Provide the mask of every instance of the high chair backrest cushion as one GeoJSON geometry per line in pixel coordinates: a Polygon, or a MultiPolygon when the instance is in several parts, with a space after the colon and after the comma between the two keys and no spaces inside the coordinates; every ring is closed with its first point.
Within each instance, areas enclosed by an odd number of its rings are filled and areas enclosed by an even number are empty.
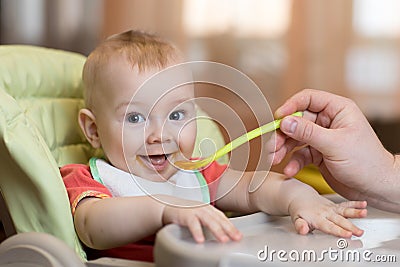
{"type": "Polygon", "coordinates": [[[23,113],[34,125],[39,131],[51,151],[53,156],[60,166],[70,163],[87,162],[87,159],[95,153],[85,139],[78,126],[77,117],[78,111],[83,105],[83,87],[81,79],[82,69],[85,60],[84,56],[76,53],[39,47],[27,46],[0,46],[1,63],[0,68],[0,88],[13,97],[23,113]]]}
{"type": "Polygon", "coordinates": [[[0,159],[0,184],[1,192],[8,208],[16,232],[46,232],[58,237],[72,247],[84,258],[85,254],[75,233],[67,195],[59,171],[58,167],[64,164],[74,162],[86,162],[88,156],[91,152],[77,126],[77,112],[82,103],[82,93],[81,72],[85,57],[75,53],[45,48],[29,46],[6,46],[0,46],[0,159]]]}

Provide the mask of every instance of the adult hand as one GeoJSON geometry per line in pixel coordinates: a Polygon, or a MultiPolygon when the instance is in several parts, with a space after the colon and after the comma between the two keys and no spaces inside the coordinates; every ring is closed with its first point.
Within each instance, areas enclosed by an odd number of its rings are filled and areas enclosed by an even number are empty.
{"type": "Polygon", "coordinates": [[[293,153],[284,169],[284,173],[289,176],[293,176],[306,165],[311,163],[317,166],[328,183],[336,192],[350,199],[368,200],[368,204],[386,209],[400,211],[400,186],[398,160],[384,148],[365,117],[355,103],[350,99],[322,91],[307,89],[296,94],[284,103],[275,113],[275,117],[282,118],[298,111],[304,111],[304,117],[288,116],[281,121],[281,127],[276,140],[276,148],[273,163],[278,165],[286,155],[296,147],[303,146],[293,153]]]}

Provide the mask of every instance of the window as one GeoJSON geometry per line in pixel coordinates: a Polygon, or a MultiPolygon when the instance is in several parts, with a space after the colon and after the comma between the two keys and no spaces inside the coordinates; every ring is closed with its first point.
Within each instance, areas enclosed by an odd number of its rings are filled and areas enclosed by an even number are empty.
{"type": "Polygon", "coordinates": [[[400,36],[400,18],[399,14],[400,6],[400,1],[396,0],[354,0],[353,9],[353,23],[355,32],[361,36],[373,38],[380,37],[395,38],[400,36]]]}
{"type": "Polygon", "coordinates": [[[353,11],[353,22],[354,40],[351,44],[346,61],[346,74],[347,80],[350,90],[357,93],[372,94],[391,94],[398,90],[400,86],[400,50],[398,46],[398,42],[400,35],[400,16],[398,16],[398,10],[400,10],[400,1],[394,0],[354,0],[353,11]]]}
{"type": "Polygon", "coordinates": [[[74,51],[84,53],[91,50],[93,46],[97,43],[98,33],[100,29],[103,0],[61,0],[57,1],[35,0],[1,0],[0,19],[1,17],[0,25],[1,31],[0,40],[2,44],[27,44],[44,46],[74,51]]]}
{"type": "Polygon", "coordinates": [[[44,35],[44,10],[45,6],[44,0],[27,0],[13,1],[7,0],[2,2],[1,11],[1,20],[0,24],[2,32],[1,39],[7,41],[1,43],[21,43],[40,44],[44,35]]]}
{"type": "Polygon", "coordinates": [[[353,0],[353,35],[349,45],[346,58],[345,73],[346,81],[349,92],[358,103],[367,116],[371,118],[388,118],[393,117],[399,114],[397,100],[399,96],[400,82],[400,16],[398,16],[398,10],[400,10],[400,1],[392,0],[353,0]]]}
{"type": "Polygon", "coordinates": [[[282,36],[286,31],[290,22],[290,13],[291,1],[289,0],[230,0],[221,0],[217,1],[211,0],[184,0],[183,22],[187,34],[196,37],[203,37],[209,35],[215,35],[230,32],[235,36],[246,37],[274,38],[282,36]]]}
{"type": "Polygon", "coordinates": [[[286,67],[288,58],[285,38],[291,23],[292,11],[292,0],[187,0],[183,0],[182,24],[185,34],[188,38],[186,45],[186,52],[188,60],[208,60],[220,62],[239,69],[251,78],[260,88],[268,98],[271,103],[279,103],[282,77],[286,67]]]}

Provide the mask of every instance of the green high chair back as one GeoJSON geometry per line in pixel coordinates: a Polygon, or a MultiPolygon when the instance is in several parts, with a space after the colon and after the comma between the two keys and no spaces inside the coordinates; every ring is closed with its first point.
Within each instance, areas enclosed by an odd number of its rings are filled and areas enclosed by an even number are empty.
{"type": "Polygon", "coordinates": [[[57,237],[73,248],[85,260],[85,254],[75,232],[66,191],[59,172],[59,166],[67,163],[78,162],[85,162],[89,156],[94,153],[84,139],[83,135],[78,130],[77,113],[82,104],[82,92],[81,71],[86,57],[79,54],[40,47],[12,46],[0,46],[0,167],[0,184],[1,194],[7,210],[2,209],[3,214],[8,211],[9,216],[1,216],[7,235],[26,232],[45,232],[57,237]]]}

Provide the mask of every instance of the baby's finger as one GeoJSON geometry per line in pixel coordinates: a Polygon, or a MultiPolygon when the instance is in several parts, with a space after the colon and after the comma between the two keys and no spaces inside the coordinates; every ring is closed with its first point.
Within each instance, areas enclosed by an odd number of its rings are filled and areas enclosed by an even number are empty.
{"type": "Polygon", "coordinates": [[[338,214],[331,214],[328,219],[334,223],[338,226],[342,228],[347,231],[350,231],[353,235],[358,236],[359,236],[363,235],[364,231],[363,230],[359,228],[350,221],[347,219],[343,217],[338,214]]]}
{"type": "Polygon", "coordinates": [[[310,232],[311,229],[310,228],[308,224],[305,220],[301,218],[297,218],[294,222],[294,226],[298,234],[305,235],[310,232]]]}
{"type": "Polygon", "coordinates": [[[346,208],[363,209],[365,209],[367,206],[367,201],[347,201],[339,203],[339,206],[346,208]]]}
{"type": "Polygon", "coordinates": [[[195,218],[189,222],[188,225],[189,230],[197,243],[202,243],[206,240],[205,239],[200,221],[196,218],[195,218]]]}
{"type": "Polygon", "coordinates": [[[349,238],[352,236],[352,232],[345,229],[344,229],[331,221],[327,219],[322,219],[322,221],[318,222],[315,227],[319,230],[328,234],[331,234],[336,236],[345,238],[349,238]]]}
{"type": "Polygon", "coordinates": [[[367,206],[367,201],[345,201],[340,203],[339,204],[339,205],[347,208],[366,208],[367,206]]]}
{"type": "Polygon", "coordinates": [[[345,208],[342,215],[343,216],[346,218],[363,218],[367,216],[367,209],[359,209],[349,208],[345,208]]]}
{"type": "Polygon", "coordinates": [[[348,201],[337,204],[336,212],[346,218],[362,218],[367,216],[367,209],[366,211],[367,202],[365,201],[348,201]]]}
{"type": "Polygon", "coordinates": [[[208,220],[208,222],[204,224],[206,225],[204,226],[208,227],[208,228],[218,241],[224,243],[229,241],[229,236],[228,236],[223,228],[219,222],[215,220],[208,220]]]}
{"type": "Polygon", "coordinates": [[[227,222],[221,224],[224,229],[225,233],[229,236],[231,240],[238,241],[242,238],[242,235],[240,231],[234,226],[232,222],[228,219],[227,222]]]}
{"type": "MultiPolygon", "coordinates": [[[[214,208],[208,211],[211,213],[207,214],[211,217],[206,220],[209,222],[214,220],[221,228],[223,232],[227,235],[229,240],[230,239],[236,241],[240,240],[242,238],[242,234],[239,231],[229,219],[223,212],[214,208]]],[[[207,225],[207,222],[204,222],[205,225],[207,225]]]]}

